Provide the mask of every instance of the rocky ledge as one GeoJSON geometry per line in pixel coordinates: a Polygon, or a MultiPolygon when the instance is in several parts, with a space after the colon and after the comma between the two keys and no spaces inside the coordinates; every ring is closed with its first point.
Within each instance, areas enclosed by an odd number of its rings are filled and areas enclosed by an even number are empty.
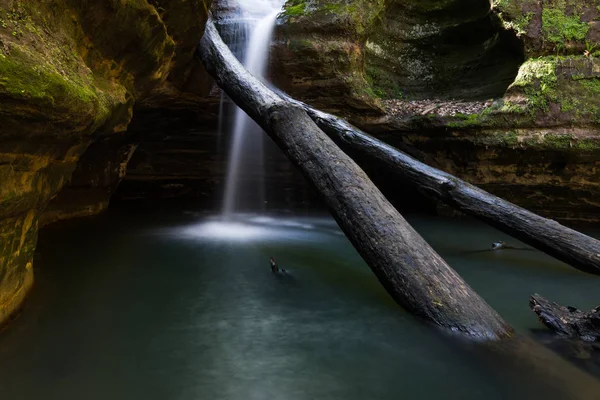
{"type": "MultiPolygon", "coordinates": [[[[496,0],[491,7],[488,0],[402,1],[377,2],[347,1],[289,0],[279,22],[273,70],[275,81],[291,94],[318,108],[344,116],[361,128],[418,158],[542,215],[570,222],[596,222],[600,220],[600,175],[600,1],[562,1],[496,0]]],[[[393,188],[394,183],[380,182],[393,188]]]]}

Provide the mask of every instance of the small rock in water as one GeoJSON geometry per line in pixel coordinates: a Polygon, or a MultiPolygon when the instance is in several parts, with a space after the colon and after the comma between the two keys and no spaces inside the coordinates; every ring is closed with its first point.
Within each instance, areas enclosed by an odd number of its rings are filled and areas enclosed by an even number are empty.
{"type": "Polygon", "coordinates": [[[506,247],[506,243],[502,241],[498,241],[498,242],[493,243],[491,247],[491,250],[498,250],[506,247]]]}
{"type": "Polygon", "coordinates": [[[279,272],[279,268],[276,262],[273,257],[269,257],[271,258],[269,260],[272,272],[275,273],[279,272]]]}
{"type": "Polygon", "coordinates": [[[276,276],[282,278],[286,278],[284,279],[291,282],[295,281],[294,277],[285,269],[279,267],[273,257],[271,257],[269,261],[271,266],[272,273],[276,276]]]}
{"type": "Polygon", "coordinates": [[[276,274],[287,274],[287,271],[284,269],[279,267],[273,257],[271,257],[269,261],[270,263],[272,272],[276,274]]]}

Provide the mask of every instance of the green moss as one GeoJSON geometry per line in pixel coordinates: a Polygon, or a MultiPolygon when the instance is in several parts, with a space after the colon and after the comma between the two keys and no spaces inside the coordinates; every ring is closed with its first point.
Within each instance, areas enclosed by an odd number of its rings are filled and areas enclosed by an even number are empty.
{"type": "Polygon", "coordinates": [[[570,87],[571,91],[564,98],[562,105],[562,111],[567,112],[573,112],[576,119],[589,118],[600,123],[600,105],[597,100],[600,95],[600,78],[587,78],[585,79],[578,79],[573,82],[574,84],[570,87]]]}
{"type": "MultiPolygon", "coordinates": [[[[449,117],[445,125],[451,128],[474,130],[479,129],[509,131],[515,127],[531,124],[532,116],[525,107],[519,104],[514,104],[505,100],[495,102],[491,106],[484,108],[481,112],[474,114],[458,114],[453,117],[449,117]]],[[[506,138],[494,137],[491,142],[485,142],[489,145],[501,143],[506,144],[506,138]]],[[[503,137],[506,132],[502,132],[503,137]]]]}
{"type": "Polygon", "coordinates": [[[542,30],[547,40],[555,44],[559,50],[566,46],[565,42],[574,41],[581,41],[585,39],[589,29],[589,25],[581,21],[580,17],[576,15],[570,16],[566,16],[564,9],[547,7],[542,10],[542,30]]]}
{"type": "Polygon", "coordinates": [[[284,16],[291,17],[298,17],[306,14],[306,2],[303,0],[289,0],[286,4],[283,13],[284,16]]]}
{"type": "Polygon", "coordinates": [[[593,78],[589,79],[582,79],[578,81],[579,84],[585,88],[587,92],[593,95],[595,95],[600,96],[600,78],[593,78]]]}
{"type": "Polygon", "coordinates": [[[514,5],[515,2],[512,0],[494,0],[493,3],[494,8],[506,9],[513,5],[514,5]]]}
{"type": "Polygon", "coordinates": [[[495,131],[483,133],[478,132],[478,133],[469,137],[469,141],[481,146],[504,147],[514,148],[520,144],[521,140],[518,131],[514,130],[508,130],[504,131],[495,131]]]}
{"type": "Polygon", "coordinates": [[[493,0],[493,7],[496,13],[499,17],[505,29],[514,31],[519,36],[525,35],[534,14],[533,12],[522,13],[522,2],[513,0],[493,0]]]}
{"type": "Polygon", "coordinates": [[[589,71],[597,68],[595,59],[580,56],[558,57],[553,56],[532,59],[523,64],[515,81],[508,90],[510,94],[524,95],[527,99],[527,111],[534,117],[541,113],[546,113],[550,111],[550,104],[559,105],[562,112],[568,116],[556,114],[552,117],[564,120],[571,119],[571,123],[576,123],[577,121],[596,122],[600,123],[600,104],[597,100],[600,96],[600,79],[591,76],[589,71]],[[568,71],[569,75],[563,74],[568,71]]]}
{"type": "Polygon", "coordinates": [[[371,30],[377,20],[380,19],[382,14],[385,9],[385,0],[356,0],[344,6],[338,11],[329,11],[332,12],[337,12],[346,14],[352,22],[360,36],[371,30]]]}
{"type": "Polygon", "coordinates": [[[41,101],[50,105],[65,97],[72,97],[74,101],[80,101],[86,103],[91,101],[95,98],[95,94],[90,88],[83,85],[78,85],[73,82],[52,69],[50,66],[37,63],[34,61],[27,60],[23,53],[20,53],[17,49],[13,49],[10,57],[4,56],[0,58],[0,87],[2,91],[9,94],[13,97],[34,101],[41,101]]]}
{"type": "Polygon", "coordinates": [[[587,151],[595,151],[600,150],[600,141],[589,138],[585,138],[587,139],[581,139],[577,141],[576,142],[576,147],[578,150],[587,151]]]}
{"type": "Polygon", "coordinates": [[[501,113],[512,114],[521,114],[526,112],[525,108],[521,105],[519,104],[515,104],[505,100],[499,110],[501,113]]]}
{"type": "MultiPolygon", "coordinates": [[[[88,114],[90,118],[90,126],[99,126],[107,117],[110,111],[104,99],[94,88],[94,82],[92,78],[73,74],[68,75],[60,71],[53,65],[14,46],[9,55],[1,55],[0,60],[0,94],[23,101],[43,112],[53,113],[52,109],[58,108],[70,110],[74,119],[88,114]]],[[[6,106],[0,113],[10,113],[16,111],[6,106]]]]}
{"type": "Polygon", "coordinates": [[[471,127],[480,126],[482,121],[482,114],[458,114],[455,116],[457,120],[448,123],[447,126],[455,128],[467,128],[471,127]]]}
{"type": "Polygon", "coordinates": [[[304,0],[288,0],[285,5],[282,15],[287,17],[316,16],[329,16],[334,15],[335,17],[348,22],[348,33],[355,33],[362,35],[368,31],[384,9],[385,4],[385,0],[355,0],[351,1],[343,0],[337,0],[326,2],[312,2],[309,4],[304,0]]]}
{"type": "Polygon", "coordinates": [[[495,104],[489,107],[485,108],[480,112],[472,114],[464,114],[460,113],[455,115],[452,120],[446,123],[446,126],[453,128],[471,128],[490,127],[494,125],[494,117],[501,112],[501,105],[495,104]]]}
{"type": "Polygon", "coordinates": [[[506,146],[511,147],[517,146],[519,143],[519,137],[516,131],[510,131],[501,137],[501,138],[506,146]]]}
{"type": "Polygon", "coordinates": [[[503,19],[503,25],[505,29],[512,30],[516,32],[517,36],[521,36],[526,34],[530,23],[534,13],[529,12],[509,21],[503,19]]]}
{"type": "Polygon", "coordinates": [[[305,10],[305,6],[304,4],[300,4],[300,5],[293,6],[286,9],[285,12],[286,15],[292,17],[296,17],[304,14],[305,10]]]}
{"type": "Polygon", "coordinates": [[[594,151],[600,149],[600,141],[592,138],[585,138],[581,139],[571,135],[550,134],[544,136],[539,145],[548,150],[568,150],[576,152],[581,151],[594,151]]]}
{"type": "Polygon", "coordinates": [[[556,68],[559,58],[551,56],[527,60],[521,67],[517,76],[510,89],[519,88],[527,97],[532,110],[548,110],[549,101],[556,100],[556,89],[558,80],[556,73],[556,68]]]}
{"type": "Polygon", "coordinates": [[[525,56],[536,56],[552,54],[575,54],[580,52],[581,47],[591,28],[591,20],[599,20],[598,9],[598,0],[583,1],[577,0],[493,0],[494,12],[506,29],[511,29],[523,38],[525,56]]]}
{"type": "Polygon", "coordinates": [[[312,49],[314,49],[314,42],[311,41],[303,38],[299,39],[294,38],[289,41],[288,46],[291,50],[296,51],[302,51],[312,49]]]}
{"type": "Polygon", "coordinates": [[[550,151],[571,152],[576,153],[584,151],[596,151],[600,150],[600,138],[579,138],[573,135],[569,134],[550,133],[543,135],[536,134],[534,135],[528,134],[527,131],[509,130],[504,131],[494,131],[471,136],[469,140],[479,145],[487,146],[517,148],[529,148],[542,151],[550,151]]]}
{"type": "Polygon", "coordinates": [[[559,150],[566,150],[572,147],[572,136],[570,135],[546,134],[543,138],[540,143],[542,147],[554,149],[559,150]]]}
{"type": "Polygon", "coordinates": [[[298,17],[304,15],[306,12],[306,2],[303,0],[289,0],[286,4],[282,14],[289,17],[298,17]]]}
{"type": "Polygon", "coordinates": [[[520,144],[519,135],[517,131],[513,130],[494,132],[490,134],[486,134],[481,136],[477,135],[472,138],[473,141],[481,145],[491,146],[508,147],[513,148],[520,144]]]}
{"type": "Polygon", "coordinates": [[[404,97],[403,91],[398,81],[394,76],[372,64],[367,65],[365,70],[367,82],[372,88],[373,95],[379,98],[387,98],[400,99],[404,97]]]}
{"type": "Polygon", "coordinates": [[[24,29],[31,25],[31,17],[29,13],[20,1],[13,4],[11,7],[4,10],[0,10],[0,27],[8,30],[13,37],[19,39],[23,37],[24,33],[24,29]]]}
{"type": "Polygon", "coordinates": [[[522,138],[521,142],[526,146],[540,150],[553,151],[559,151],[564,152],[568,151],[576,153],[583,151],[596,151],[600,149],[600,140],[593,138],[579,138],[570,134],[549,133],[542,136],[529,136],[522,138]]]}
{"type": "Polygon", "coordinates": [[[356,6],[352,4],[334,3],[329,3],[331,4],[326,4],[321,7],[321,10],[331,13],[336,13],[347,12],[352,9],[352,10],[356,10],[356,6]]]}
{"type": "Polygon", "coordinates": [[[530,23],[533,16],[533,13],[529,12],[521,16],[514,20],[515,21],[511,24],[513,25],[513,29],[516,31],[518,35],[523,35],[527,33],[527,29],[530,23]]]}

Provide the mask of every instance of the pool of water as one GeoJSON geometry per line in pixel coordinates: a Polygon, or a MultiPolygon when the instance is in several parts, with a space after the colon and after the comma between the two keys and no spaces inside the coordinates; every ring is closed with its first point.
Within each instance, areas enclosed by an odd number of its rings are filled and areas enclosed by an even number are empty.
{"type": "MultiPolygon", "coordinates": [[[[35,266],[36,286],[21,315],[0,336],[0,395],[2,399],[224,399],[338,400],[369,399],[544,399],[599,398],[593,366],[585,371],[585,355],[577,369],[591,385],[554,385],[555,379],[527,363],[476,349],[455,338],[448,337],[406,313],[392,301],[331,218],[325,215],[278,214],[269,217],[244,215],[225,223],[210,215],[195,213],[128,215],[114,212],[99,217],[54,225],[41,232],[35,266]],[[281,279],[272,275],[268,260],[272,255],[292,276],[281,279]]],[[[531,330],[543,328],[528,307],[528,296],[535,292],[561,303],[588,309],[600,303],[600,277],[584,274],[533,250],[482,251],[498,240],[521,245],[505,235],[478,222],[416,216],[409,219],[422,235],[518,332],[535,337],[531,330]]],[[[571,362],[559,360],[556,368],[574,369],[571,362]]]]}

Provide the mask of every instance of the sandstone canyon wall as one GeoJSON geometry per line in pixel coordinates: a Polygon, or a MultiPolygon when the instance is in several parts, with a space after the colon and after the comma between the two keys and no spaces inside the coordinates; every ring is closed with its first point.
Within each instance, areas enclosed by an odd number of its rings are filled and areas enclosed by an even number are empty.
{"type": "Polygon", "coordinates": [[[95,212],[105,206],[110,192],[125,170],[125,164],[134,146],[128,142],[120,145],[132,117],[134,104],[143,100],[150,102],[168,101],[170,94],[196,90],[198,86],[191,61],[195,43],[202,34],[209,4],[203,0],[174,1],[118,0],[97,1],[81,0],[0,0],[0,324],[18,309],[33,281],[32,263],[39,225],[47,205],[66,185],[64,200],[51,207],[45,217],[49,222],[70,215],[82,215],[95,212]],[[76,201],[69,191],[79,194],[76,201]]]}

